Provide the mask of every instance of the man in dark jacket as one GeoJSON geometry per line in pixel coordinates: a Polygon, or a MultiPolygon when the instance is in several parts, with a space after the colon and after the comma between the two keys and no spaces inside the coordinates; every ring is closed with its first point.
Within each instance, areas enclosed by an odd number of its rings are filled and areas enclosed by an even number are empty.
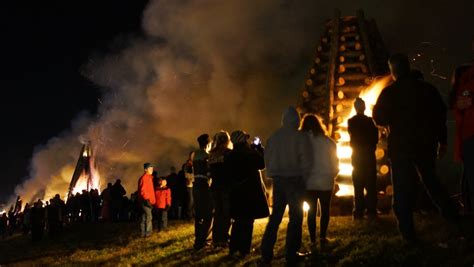
{"type": "Polygon", "coordinates": [[[353,168],[352,177],[354,188],[354,202],[353,219],[362,219],[366,207],[368,216],[371,220],[376,217],[376,206],[377,202],[376,181],[377,177],[376,172],[376,164],[375,151],[378,140],[378,130],[372,119],[364,114],[365,108],[365,103],[361,98],[357,98],[353,104],[357,114],[348,120],[348,129],[350,136],[350,143],[352,150],[352,164],[353,168]],[[367,192],[367,201],[365,201],[364,194],[364,188],[367,192]]]}
{"type": "Polygon", "coordinates": [[[126,192],[124,188],[121,184],[121,180],[119,179],[118,178],[111,188],[111,207],[112,221],[116,222],[120,220],[121,209],[123,208],[123,198],[126,194],[126,192]]]}
{"type": "Polygon", "coordinates": [[[456,210],[447,193],[441,185],[435,173],[435,165],[439,147],[440,157],[445,152],[447,131],[446,126],[446,107],[437,89],[431,85],[410,75],[410,67],[407,55],[395,54],[389,60],[389,65],[394,83],[383,90],[378,99],[373,111],[373,116],[376,123],[381,126],[387,127],[389,131],[388,144],[388,152],[392,169],[392,181],[394,194],[393,199],[393,206],[398,222],[399,229],[404,239],[411,241],[416,240],[413,217],[414,194],[416,194],[416,181],[420,176],[433,201],[440,209],[444,217],[453,220],[457,217],[456,210]]]}

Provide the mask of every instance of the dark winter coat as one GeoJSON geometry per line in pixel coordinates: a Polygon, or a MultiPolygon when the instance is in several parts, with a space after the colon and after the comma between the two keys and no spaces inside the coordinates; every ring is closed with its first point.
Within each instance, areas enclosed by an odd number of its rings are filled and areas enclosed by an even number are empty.
{"type": "Polygon", "coordinates": [[[406,158],[435,157],[437,152],[438,143],[447,144],[446,113],[446,106],[436,88],[428,83],[408,76],[404,76],[397,79],[394,83],[383,90],[378,99],[373,111],[373,118],[377,125],[388,127],[389,131],[388,144],[389,158],[406,158]]]}
{"type": "Polygon", "coordinates": [[[378,142],[378,130],[371,118],[362,114],[357,114],[348,120],[348,129],[350,136],[350,144],[353,151],[352,156],[352,163],[358,165],[371,164],[375,164],[375,153],[376,146],[378,142]]]}
{"type": "Polygon", "coordinates": [[[269,211],[268,204],[265,193],[265,189],[261,179],[260,170],[264,169],[265,165],[263,155],[263,153],[259,153],[256,149],[252,149],[248,144],[236,144],[225,160],[232,181],[231,192],[231,217],[240,219],[245,218],[252,219],[263,218],[269,216],[269,211]]]}
{"type": "Polygon", "coordinates": [[[229,189],[231,183],[228,172],[224,163],[225,158],[231,151],[230,149],[226,149],[223,151],[211,151],[209,159],[210,176],[212,179],[212,186],[211,184],[212,189],[229,189]]]}

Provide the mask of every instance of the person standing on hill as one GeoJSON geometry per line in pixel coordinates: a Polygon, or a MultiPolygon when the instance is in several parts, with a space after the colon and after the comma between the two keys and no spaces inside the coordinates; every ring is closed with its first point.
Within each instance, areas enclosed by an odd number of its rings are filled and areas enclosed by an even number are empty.
{"type": "Polygon", "coordinates": [[[308,212],[307,224],[310,235],[311,244],[316,245],[316,223],[318,200],[320,204],[320,235],[319,239],[321,247],[330,242],[326,236],[330,218],[330,205],[336,177],[339,171],[339,161],[337,155],[337,151],[336,142],[326,135],[326,132],[318,118],[313,115],[306,115],[303,120],[302,124],[301,131],[307,133],[310,137],[313,150],[314,151],[312,168],[309,176],[306,182],[306,200],[310,208],[308,212]]]}
{"type": "Polygon", "coordinates": [[[354,204],[353,217],[355,220],[363,218],[366,208],[369,219],[375,219],[377,215],[376,204],[377,206],[377,197],[376,182],[377,176],[375,152],[378,141],[378,130],[371,118],[363,114],[366,108],[364,100],[360,98],[356,98],[354,105],[357,114],[348,120],[348,131],[350,135],[350,143],[352,150],[352,155],[351,159],[353,168],[352,177],[354,188],[354,204]],[[364,198],[364,188],[368,194],[364,198]]]}
{"type": "Polygon", "coordinates": [[[202,134],[197,139],[200,148],[194,152],[191,156],[194,175],[193,191],[193,195],[195,211],[195,238],[194,249],[199,250],[205,247],[207,239],[210,234],[211,225],[212,223],[213,213],[212,198],[210,189],[209,166],[208,159],[209,161],[209,155],[207,151],[211,141],[208,134],[202,134]]]}
{"type": "Polygon", "coordinates": [[[449,196],[436,175],[436,161],[438,154],[441,158],[446,151],[447,144],[446,107],[437,89],[429,83],[415,78],[411,75],[408,56],[400,54],[395,54],[389,58],[389,66],[394,83],[385,88],[381,93],[373,110],[374,121],[380,126],[387,127],[389,131],[388,142],[388,155],[390,159],[392,171],[393,199],[393,208],[398,221],[398,227],[403,238],[408,241],[417,241],[415,230],[413,216],[414,196],[416,192],[416,182],[420,177],[432,200],[439,208],[443,216],[447,219],[455,222],[458,218],[457,211],[449,196]]]}
{"type": "Polygon", "coordinates": [[[312,149],[311,142],[307,134],[299,131],[300,121],[299,114],[294,107],[289,107],[284,113],[282,119],[282,127],[272,134],[268,140],[264,155],[265,159],[267,176],[273,178],[273,209],[262,239],[261,247],[262,259],[263,263],[270,263],[273,257],[273,250],[277,237],[278,228],[281,222],[287,205],[289,205],[289,221],[287,231],[285,247],[286,257],[287,264],[291,265],[302,259],[305,255],[298,252],[301,246],[303,212],[302,208],[305,192],[305,182],[309,176],[312,163],[312,149]]]}
{"type": "Polygon", "coordinates": [[[150,163],[144,163],[144,169],[145,173],[139,178],[138,185],[138,189],[139,199],[142,211],[140,226],[141,234],[142,237],[147,237],[151,236],[152,230],[152,207],[156,202],[153,181],[153,175],[152,177],[154,166],[150,163]]]}

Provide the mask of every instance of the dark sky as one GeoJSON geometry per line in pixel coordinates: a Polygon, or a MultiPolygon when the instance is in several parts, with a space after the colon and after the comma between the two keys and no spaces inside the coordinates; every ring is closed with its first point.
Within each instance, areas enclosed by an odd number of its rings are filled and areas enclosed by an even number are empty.
{"type": "Polygon", "coordinates": [[[2,26],[0,47],[1,55],[0,65],[1,69],[0,75],[1,99],[0,110],[2,126],[2,141],[0,173],[0,204],[13,192],[14,188],[28,173],[28,166],[35,146],[46,143],[48,139],[69,128],[71,121],[80,111],[95,113],[100,90],[80,74],[81,67],[93,54],[106,53],[113,49],[119,49],[121,37],[126,40],[129,35],[140,35],[141,16],[146,0],[54,1],[46,1],[8,1],[2,4],[0,16],[2,26]]]}

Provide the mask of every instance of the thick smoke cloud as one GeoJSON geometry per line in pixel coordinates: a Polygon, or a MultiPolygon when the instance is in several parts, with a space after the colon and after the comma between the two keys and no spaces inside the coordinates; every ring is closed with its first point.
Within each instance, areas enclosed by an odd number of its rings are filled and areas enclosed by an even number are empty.
{"type": "MultiPolygon", "coordinates": [[[[171,165],[180,166],[194,146],[196,137],[203,132],[212,134],[221,129],[229,130],[243,129],[264,139],[279,125],[280,113],[286,106],[295,103],[306,71],[310,63],[325,20],[333,17],[335,7],[341,8],[343,15],[355,15],[356,10],[362,7],[368,17],[375,18],[389,48],[409,53],[421,41],[430,39],[439,42],[451,42],[450,38],[461,31],[451,31],[449,23],[442,24],[439,18],[445,14],[450,16],[457,8],[429,1],[431,14],[426,14],[422,4],[414,4],[410,1],[358,1],[348,0],[331,2],[308,0],[298,1],[200,0],[156,1],[150,1],[143,14],[143,37],[131,39],[128,46],[115,53],[93,57],[84,67],[84,75],[104,89],[98,115],[94,117],[81,115],[75,121],[70,130],[50,140],[45,146],[38,148],[33,157],[30,179],[16,188],[16,193],[21,195],[28,201],[38,197],[50,198],[56,192],[65,194],[80,150],[79,138],[91,140],[95,148],[103,185],[120,177],[129,194],[135,190],[138,176],[142,173],[142,163],[148,161],[157,163],[159,174],[166,175],[171,165]]],[[[455,18],[468,22],[468,13],[455,18]]],[[[449,64],[454,65],[461,56],[457,56],[449,64]]]]}

